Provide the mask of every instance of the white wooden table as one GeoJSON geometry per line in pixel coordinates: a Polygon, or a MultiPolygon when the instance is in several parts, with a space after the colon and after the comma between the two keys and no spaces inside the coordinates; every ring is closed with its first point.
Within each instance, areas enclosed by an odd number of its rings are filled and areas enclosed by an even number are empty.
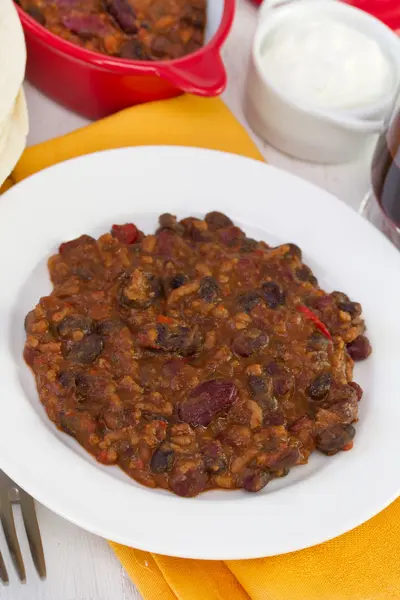
{"type": "MultiPolygon", "coordinates": [[[[30,559],[26,560],[28,584],[22,585],[18,581],[7,556],[6,560],[12,583],[7,587],[0,586],[0,600],[138,600],[140,596],[105,541],[74,526],[39,504],[38,514],[47,562],[48,579],[40,583],[30,559]]],[[[265,157],[269,162],[311,181],[330,191],[357,210],[369,186],[369,171],[372,147],[354,163],[337,166],[322,166],[305,163],[286,157],[254,137],[265,157]]],[[[223,97],[228,106],[241,122],[246,126],[242,111],[242,101],[244,82],[252,36],[255,28],[257,11],[247,0],[238,0],[237,13],[233,29],[224,51],[224,57],[229,77],[229,85],[223,97]]],[[[27,95],[31,126],[28,144],[34,144],[69,132],[86,124],[86,120],[71,113],[57,105],[26,84],[27,95]]],[[[16,523],[23,545],[23,556],[30,557],[20,517],[16,523]]],[[[0,537],[0,548],[4,548],[4,540],[0,537]]]]}

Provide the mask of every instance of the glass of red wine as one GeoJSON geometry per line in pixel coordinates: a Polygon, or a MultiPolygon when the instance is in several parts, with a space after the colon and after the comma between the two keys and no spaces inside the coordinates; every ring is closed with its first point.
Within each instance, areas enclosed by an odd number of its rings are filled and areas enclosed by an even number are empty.
{"type": "Polygon", "coordinates": [[[400,110],[398,110],[391,119],[386,129],[379,138],[372,160],[372,190],[365,202],[364,214],[383,231],[396,246],[400,248],[400,110]]]}

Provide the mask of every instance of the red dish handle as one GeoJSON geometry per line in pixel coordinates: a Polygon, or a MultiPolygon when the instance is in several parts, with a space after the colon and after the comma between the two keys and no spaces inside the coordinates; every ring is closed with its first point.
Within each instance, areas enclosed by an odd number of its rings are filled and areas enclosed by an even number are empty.
{"type": "Polygon", "coordinates": [[[205,49],[203,53],[191,56],[186,63],[181,66],[176,66],[172,63],[163,65],[160,74],[174,85],[185,92],[201,96],[215,96],[220,94],[225,89],[227,81],[227,74],[218,50],[205,49]]]}

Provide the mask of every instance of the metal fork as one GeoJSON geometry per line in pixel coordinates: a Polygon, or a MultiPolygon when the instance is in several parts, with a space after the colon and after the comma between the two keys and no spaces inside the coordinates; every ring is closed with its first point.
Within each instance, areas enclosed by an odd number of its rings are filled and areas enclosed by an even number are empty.
{"type": "MultiPolygon", "coordinates": [[[[33,561],[39,575],[43,580],[46,576],[46,568],[44,554],[36,512],[33,498],[11,480],[4,472],[0,471],[0,518],[9,552],[21,582],[26,583],[26,573],[21,551],[16,532],[12,508],[12,504],[20,504],[24,524],[33,561]]],[[[9,583],[9,579],[5,564],[0,550],[0,578],[5,584],[9,583]]]]}

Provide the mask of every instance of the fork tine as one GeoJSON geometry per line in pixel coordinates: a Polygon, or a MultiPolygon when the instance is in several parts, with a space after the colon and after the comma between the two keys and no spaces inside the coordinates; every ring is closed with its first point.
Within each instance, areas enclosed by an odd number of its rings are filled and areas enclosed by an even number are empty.
{"type": "Polygon", "coordinates": [[[20,579],[22,583],[26,582],[26,574],[21,552],[16,532],[12,509],[7,490],[5,489],[0,489],[0,498],[1,520],[5,537],[11,557],[20,579]]]}
{"type": "Polygon", "coordinates": [[[9,579],[6,567],[1,552],[0,553],[0,579],[4,582],[2,583],[7,584],[9,583],[9,579]]]}
{"type": "Polygon", "coordinates": [[[40,532],[36,512],[34,499],[19,487],[19,498],[23,519],[28,540],[33,561],[40,578],[46,578],[46,567],[44,554],[40,532]]]}

